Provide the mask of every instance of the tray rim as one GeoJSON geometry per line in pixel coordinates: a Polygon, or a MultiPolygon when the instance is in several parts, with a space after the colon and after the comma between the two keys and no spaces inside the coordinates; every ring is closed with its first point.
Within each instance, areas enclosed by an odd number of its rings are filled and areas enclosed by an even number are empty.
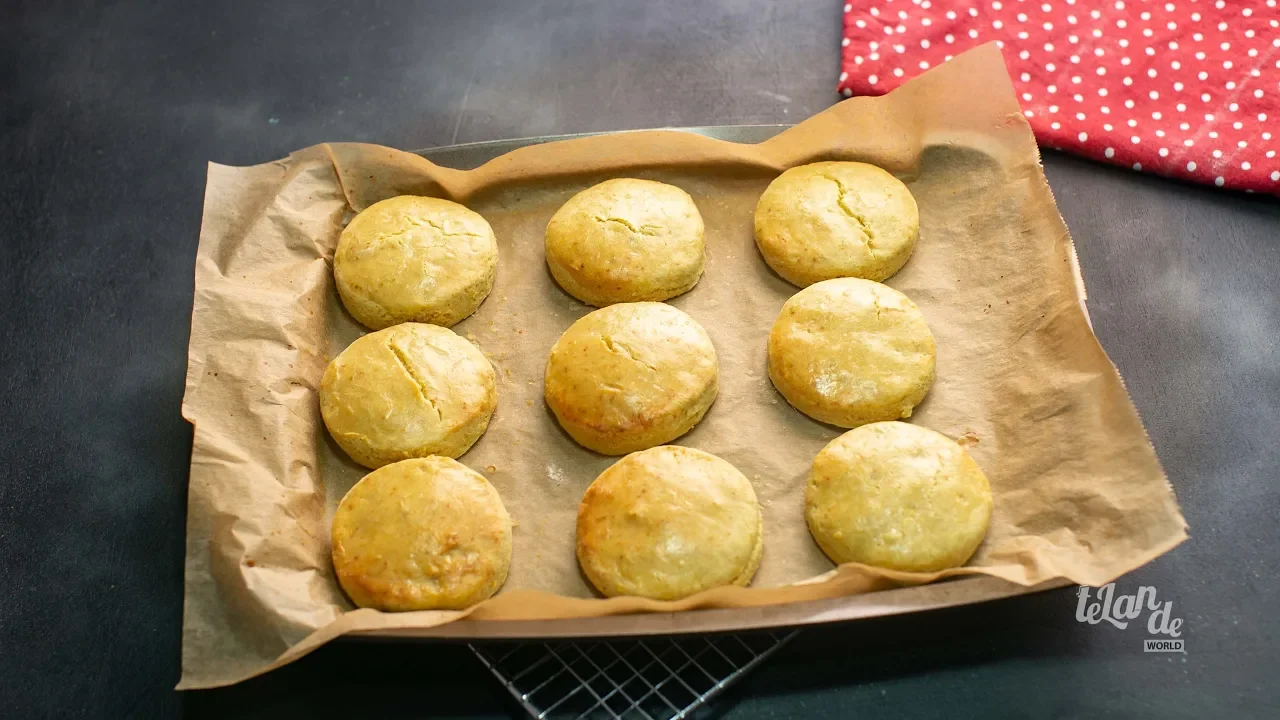
{"type": "Polygon", "coordinates": [[[348,633],[345,637],[475,641],[576,639],[596,639],[761,631],[800,627],[908,614],[976,604],[1063,588],[1074,584],[1061,577],[1035,586],[1023,586],[993,577],[976,575],[918,586],[898,588],[836,598],[768,606],[624,614],[585,618],[569,618],[534,620],[494,620],[465,618],[429,628],[359,630],[348,633]],[[885,604],[898,598],[908,598],[913,602],[885,604]]]}
{"type": "Polygon", "coordinates": [[[470,142],[416,149],[410,152],[435,162],[435,156],[453,153],[476,152],[488,153],[499,149],[504,152],[523,147],[596,136],[661,131],[683,132],[695,134],[735,143],[752,144],[764,141],[794,126],[794,124],[735,124],[714,126],[677,126],[545,135],[470,142]]]}
{"type": "MultiPolygon", "coordinates": [[[[678,612],[638,613],[585,618],[530,620],[493,620],[465,618],[431,628],[362,630],[349,633],[346,637],[379,639],[497,640],[631,637],[750,631],[805,626],[896,615],[974,604],[1066,587],[1073,583],[1064,579],[1051,580],[1036,586],[1022,586],[989,576],[971,576],[908,588],[899,588],[837,598],[758,607],[691,610],[678,612]]],[[[472,142],[417,149],[413,153],[446,166],[449,159],[484,157],[483,162],[522,147],[595,136],[660,130],[692,133],[736,143],[759,143],[793,126],[789,124],[742,124],[734,125],[649,128],[536,136],[472,142]]]]}

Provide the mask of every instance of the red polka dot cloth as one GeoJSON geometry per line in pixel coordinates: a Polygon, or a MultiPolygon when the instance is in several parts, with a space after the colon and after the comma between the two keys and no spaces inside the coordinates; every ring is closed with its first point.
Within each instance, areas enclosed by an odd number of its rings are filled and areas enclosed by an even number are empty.
{"type": "Polygon", "coordinates": [[[914,76],[976,45],[995,41],[1001,49],[1023,109],[1041,144],[1138,170],[1250,192],[1280,193],[1280,17],[1277,0],[887,0],[864,0],[844,5],[843,61],[839,89],[844,95],[883,94],[914,76]]]}

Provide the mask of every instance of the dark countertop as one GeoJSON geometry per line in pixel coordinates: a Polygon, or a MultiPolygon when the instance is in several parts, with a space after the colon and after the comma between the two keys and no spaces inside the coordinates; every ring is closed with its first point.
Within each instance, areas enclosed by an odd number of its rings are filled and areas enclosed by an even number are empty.
{"type": "MultiPolygon", "coordinates": [[[[0,705],[9,717],[505,716],[516,709],[464,646],[340,641],[283,670],[229,689],[182,694],[170,690],[178,678],[185,490],[192,431],[179,416],[206,161],[251,165],[324,140],[357,140],[411,148],[511,137],[643,127],[796,122],[837,100],[839,2],[524,2],[419,3],[331,2],[115,3],[4,2],[0,66],[0,546],[0,705]]],[[[1071,590],[919,615],[811,629],[717,703],[723,717],[985,716],[1264,717],[1280,708],[1280,485],[1280,289],[1280,202],[1169,182],[1050,153],[1046,172],[1077,243],[1097,333],[1125,378],[1185,510],[1192,540],[1118,583],[1122,593],[1150,584],[1185,622],[1186,655],[1143,654],[1144,629],[1078,624],[1071,590]]]]}

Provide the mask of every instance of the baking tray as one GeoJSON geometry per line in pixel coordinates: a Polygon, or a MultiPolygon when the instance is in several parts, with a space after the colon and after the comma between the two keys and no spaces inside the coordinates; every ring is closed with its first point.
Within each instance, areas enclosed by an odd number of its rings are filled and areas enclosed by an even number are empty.
{"type": "MultiPolygon", "coordinates": [[[[970,604],[1068,586],[1070,581],[1058,580],[1028,587],[985,576],[973,576],[935,583],[928,586],[876,592],[825,600],[763,607],[682,611],[677,613],[650,613],[584,618],[526,621],[487,620],[467,618],[431,628],[357,631],[350,635],[364,637],[469,639],[593,638],[726,632],[794,627],[908,613],[970,604]]],[[[474,169],[488,161],[519,148],[568,139],[613,133],[583,133],[449,145],[415,151],[437,165],[463,170],[474,169]]],[[[687,132],[736,143],[759,143],[779,133],[791,125],[730,125],[663,129],[687,132]]]]}

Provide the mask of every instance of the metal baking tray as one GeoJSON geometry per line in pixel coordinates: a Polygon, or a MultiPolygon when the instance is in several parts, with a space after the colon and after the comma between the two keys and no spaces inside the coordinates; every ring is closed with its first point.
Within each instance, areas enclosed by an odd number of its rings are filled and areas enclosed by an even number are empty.
{"type": "MultiPolygon", "coordinates": [[[[649,613],[586,618],[528,621],[462,620],[431,628],[364,631],[352,634],[363,637],[490,639],[608,638],[775,629],[900,614],[976,603],[1070,585],[1065,579],[1027,588],[995,578],[974,576],[935,583],[921,588],[889,590],[825,600],[755,608],[693,610],[674,613],[649,613]]],[[[610,133],[584,133],[459,144],[419,150],[415,153],[439,165],[462,170],[472,169],[518,148],[562,140],[610,133]]],[[[731,125],[703,127],[665,128],[737,143],[759,143],[787,129],[790,125],[731,125]]]]}

